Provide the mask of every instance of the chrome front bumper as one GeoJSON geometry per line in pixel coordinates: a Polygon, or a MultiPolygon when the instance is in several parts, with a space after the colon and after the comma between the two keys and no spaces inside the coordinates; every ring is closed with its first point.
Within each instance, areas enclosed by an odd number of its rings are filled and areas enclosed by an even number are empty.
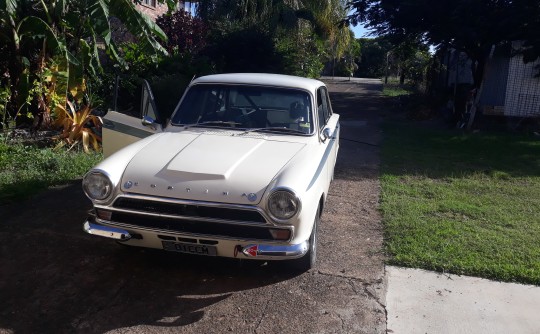
{"type": "MultiPolygon", "coordinates": [[[[234,257],[238,254],[242,254],[247,258],[262,260],[283,260],[300,258],[308,252],[309,246],[309,241],[305,241],[299,244],[289,245],[277,245],[250,243],[245,246],[237,245],[234,257]]],[[[86,233],[112,239],[119,241],[129,241],[133,236],[127,231],[120,228],[102,225],[95,223],[93,217],[89,217],[84,223],[83,228],[86,233]]]]}
{"type": "Polygon", "coordinates": [[[87,220],[83,226],[84,231],[89,234],[96,235],[104,237],[122,241],[128,241],[131,237],[130,233],[124,230],[117,228],[106,226],[94,224],[87,220]]]}
{"type": "Polygon", "coordinates": [[[299,244],[293,245],[269,245],[251,244],[242,248],[242,252],[245,256],[255,258],[275,259],[282,258],[298,258],[306,254],[308,250],[309,246],[309,241],[305,241],[299,244]]]}

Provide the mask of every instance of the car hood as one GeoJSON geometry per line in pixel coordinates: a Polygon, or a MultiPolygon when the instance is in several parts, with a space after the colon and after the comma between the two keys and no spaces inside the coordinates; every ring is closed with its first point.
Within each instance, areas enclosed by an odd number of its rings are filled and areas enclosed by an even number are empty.
{"type": "Polygon", "coordinates": [[[124,192],[161,197],[201,201],[243,204],[258,204],[269,184],[276,175],[306,144],[295,142],[271,140],[263,136],[243,136],[215,133],[178,132],[162,134],[139,151],[128,164],[122,178],[121,188],[124,192]]]}

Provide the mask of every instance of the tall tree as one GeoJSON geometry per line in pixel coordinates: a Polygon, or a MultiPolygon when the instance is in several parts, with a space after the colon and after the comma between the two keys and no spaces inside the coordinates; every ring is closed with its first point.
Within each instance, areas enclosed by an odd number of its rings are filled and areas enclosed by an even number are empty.
{"type": "Polygon", "coordinates": [[[379,35],[388,35],[398,38],[421,38],[430,44],[448,46],[464,52],[477,63],[475,74],[475,84],[479,85],[482,77],[483,63],[492,46],[501,43],[517,40],[525,40],[532,48],[527,51],[527,61],[537,59],[540,55],[540,41],[538,34],[540,11],[540,0],[496,0],[484,1],[462,0],[429,1],[425,0],[353,0],[350,4],[354,12],[349,17],[349,22],[353,24],[362,23],[379,35]]]}
{"type": "Polygon", "coordinates": [[[386,70],[390,62],[389,58],[390,56],[389,52],[393,47],[386,37],[377,37],[375,38],[361,38],[358,40],[362,48],[358,69],[356,75],[361,77],[376,78],[380,78],[387,74],[386,70]]]}
{"type": "MultiPolygon", "coordinates": [[[[223,38],[226,28],[237,37],[245,36],[250,38],[255,34],[273,41],[275,52],[280,53],[285,63],[283,68],[286,73],[299,75],[318,76],[323,62],[331,59],[340,57],[349,49],[350,37],[350,29],[339,24],[347,15],[345,0],[330,0],[326,1],[314,0],[200,0],[198,6],[198,15],[206,21],[214,30],[221,29],[219,33],[223,38]],[[245,34],[239,34],[236,30],[244,30],[245,34]],[[247,31],[255,29],[256,33],[247,31]]],[[[268,46],[261,37],[261,45],[268,46]]],[[[252,48],[258,44],[254,43],[252,48]]]]}

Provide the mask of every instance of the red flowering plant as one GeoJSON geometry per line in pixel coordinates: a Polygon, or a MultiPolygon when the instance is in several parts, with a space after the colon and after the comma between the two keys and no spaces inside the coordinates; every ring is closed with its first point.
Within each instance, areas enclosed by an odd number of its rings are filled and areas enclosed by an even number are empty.
{"type": "Polygon", "coordinates": [[[204,48],[206,44],[205,40],[207,35],[208,29],[205,23],[200,19],[196,17],[193,17],[188,13],[182,10],[180,10],[171,14],[167,14],[157,18],[156,22],[168,37],[167,49],[170,54],[187,54],[194,55],[204,48]]]}

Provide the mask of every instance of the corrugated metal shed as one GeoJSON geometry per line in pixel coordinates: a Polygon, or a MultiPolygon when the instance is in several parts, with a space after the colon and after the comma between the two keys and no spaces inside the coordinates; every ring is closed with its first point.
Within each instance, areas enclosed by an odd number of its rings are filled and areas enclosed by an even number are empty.
{"type": "MultiPolygon", "coordinates": [[[[505,99],[505,115],[510,116],[526,117],[535,116],[540,116],[540,78],[536,77],[537,71],[535,66],[540,64],[540,61],[527,64],[523,63],[522,56],[515,56],[510,59],[510,63],[507,88],[505,99]]],[[[512,42],[513,49],[517,49],[521,48],[521,42],[512,42]]]]}
{"type": "Polygon", "coordinates": [[[480,107],[484,110],[484,114],[496,114],[517,117],[540,117],[540,78],[534,76],[539,72],[535,67],[540,64],[540,60],[532,63],[525,64],[521,55],[512,55],[512,53],[521,48],[522,42],[513,42],[511,46],[498,47],[493,56],[486,65],[482,94],[479,101],[480,107]]]}

